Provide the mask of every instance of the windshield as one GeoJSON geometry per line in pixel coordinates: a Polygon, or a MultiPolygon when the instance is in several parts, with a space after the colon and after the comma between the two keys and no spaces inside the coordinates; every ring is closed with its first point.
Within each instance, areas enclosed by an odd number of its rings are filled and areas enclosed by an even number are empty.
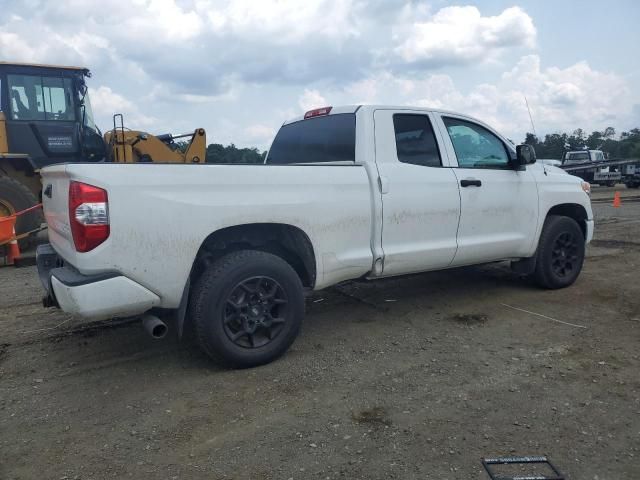
{"type": "Polygon", "coordinates": [[[580,163],[587,162],[591,159],[588,152],[577,152],[575,153],[568,153],[566,157],[566,163],[580,163]]]}
{"type": "Polygon", "coordinates": [[[91,104],[88,91],[87,91],[84,96],[81,100],[81,104],[84,108],[83,117],[84,115],[84,126],[88,128],[97,132],[98,131],[95,122],[91,104]]]}
{"type": "Polygon", "coordinates": [[[75,121],[75,116],[72,82],[71,78],[27,75],[8,75],[8,85],[10,97],[11,117],[15,120],[42,120],[75,121]]]}

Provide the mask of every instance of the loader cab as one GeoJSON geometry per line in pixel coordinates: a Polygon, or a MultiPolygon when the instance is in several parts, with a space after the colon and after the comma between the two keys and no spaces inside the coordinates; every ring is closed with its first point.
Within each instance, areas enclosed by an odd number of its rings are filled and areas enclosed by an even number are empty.
{"type": "Polygon", "coordinates": [[[105,157],[105,146],[99,131],[94,123],[85,79],[90,76],[89,70],[81,67],[67,67],[10,63],[0,62],[0,106],[4,119],[7,152],[0,153],[27,155],[32,168],[37,169],[56,163],[80,161],[99,161],[105,157]]]}

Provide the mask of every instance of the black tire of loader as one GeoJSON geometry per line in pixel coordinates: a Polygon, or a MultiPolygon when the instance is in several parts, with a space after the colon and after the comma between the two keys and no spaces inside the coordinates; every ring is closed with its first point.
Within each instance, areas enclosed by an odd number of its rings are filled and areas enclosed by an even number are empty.
{"type": "MultiPolygon", "coordinates": [[[[10,177],[4,176],[0,176],[0,205],[4,206],[3,210],[7,209],[12,213],[18,212],[33,206],[39,203],[36,197],[26,186],[10,177]]],[[[19,235],[39,228],[44,219],[41,210],[36,210],[19,216],[16,221],[16,234],[19,235]]],[[[33,243],[33,237],[29,237],[19,240],[19,246],[21,251],[29,248],[33,243]]]]}

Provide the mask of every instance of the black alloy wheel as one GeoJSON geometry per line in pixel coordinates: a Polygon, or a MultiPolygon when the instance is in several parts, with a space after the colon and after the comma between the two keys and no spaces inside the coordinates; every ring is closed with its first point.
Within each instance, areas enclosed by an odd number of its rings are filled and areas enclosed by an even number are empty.
{"type": "Polygon", "coordinates": [[[246,348],[255,348],[262,347],[276,338],[282,331],[288,315],[288,300],[282,286],[273,278],[262,276],[256,276],[242,281],[235,286],[226,301],[226,306],[223,316],[224,330],[229,339],[237,345],[246,348]]]}
{"type": "Polygon", "coordinates": [[[555,274],[559,277],[564,278],[573,274],[574,270],[578,265],[578,244],[573,234],[572,233],[564,232],[557,237],[553,245],[552,252],[552,268],[555,274]]]}

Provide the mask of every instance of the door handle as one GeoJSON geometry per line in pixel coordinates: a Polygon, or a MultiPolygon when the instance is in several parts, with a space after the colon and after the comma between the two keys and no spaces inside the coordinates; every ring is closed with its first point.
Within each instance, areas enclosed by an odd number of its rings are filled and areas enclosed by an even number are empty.
{"type": "Polygon", "coordinates": [[[460,181],[460,185],[463,187],[475,186],[480,187],[482,184],[481,180],[473,179],[464,179],[460,181]]]}
{"type": "Polygon", "coordinates": [[[389,181],[387,177],[385,176],[380,176],[379,175],[378,180],[379,189],[382,194],[387,194],[389,191],[389,181]]]}

